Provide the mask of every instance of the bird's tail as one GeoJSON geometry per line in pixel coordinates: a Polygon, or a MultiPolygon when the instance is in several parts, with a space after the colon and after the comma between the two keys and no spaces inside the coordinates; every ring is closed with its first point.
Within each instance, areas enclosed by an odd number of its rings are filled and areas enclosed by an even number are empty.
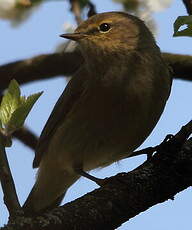
{"type": "Polygon", "coordinates": [[[68,171],[62,171],[62,172],[56,169],[53,171],[48,173],[43,170],[40,169],[39,173],[38,174],[37,180],[28,197],[26,201],[23,206],[24,210],[27,214],[37,214],[51,209],[58,206],[61,202],[67,190],[79,177],[78,175],[73,173],[69,173],[68,171]]]}

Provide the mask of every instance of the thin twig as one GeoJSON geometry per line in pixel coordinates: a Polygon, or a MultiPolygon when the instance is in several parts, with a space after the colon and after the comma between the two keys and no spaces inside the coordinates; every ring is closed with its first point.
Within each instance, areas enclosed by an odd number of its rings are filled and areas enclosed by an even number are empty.
{"type": "Polygon", "coordinates": [[[71,7],[71,11],[72,11],[75,17],[75,19],[78,25],[82,22],[81,15],[81,10],[79,0],[70,0],[71,7]]]}
{"type": "Polygon", "coordinates": [[[188,14],[191,15],[192,15],[192,0],[182,0],[186,8],[188,14]]]}
{"type": "Polygon", "coordinates": [[[88,2],[88,6],[89,8],[87,16],[90,17],[98,13],[96,11],[96,7],[92,2],[88,2]]]}
{"type": "Polygon", "coordinates": [[[12,175],[10,169],[6,154],[4,144],[4,140],[5,142],[4,135],[3,137],[0,133],[0,179],[4,195],[4,202],[6,205],[10,215],[10,217],[14,217],[20,210],[21,212],[21,207],[17,196],[15,187],[12,175]]]}
{"type": "Polygon", "coordinates": [[[37,144],[38,138],[32,131],[25,127],[22,128],[18,130],[13,133],[13,136],[18,139],[27,146],[31,148],[33,150],[35,150],[37,144]]]}

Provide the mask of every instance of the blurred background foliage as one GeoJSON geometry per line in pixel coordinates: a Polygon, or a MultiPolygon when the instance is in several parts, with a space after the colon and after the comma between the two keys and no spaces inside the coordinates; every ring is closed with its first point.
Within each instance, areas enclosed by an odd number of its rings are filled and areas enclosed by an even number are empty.
{"type": "MultiPolygon", "coordinates": [[[[10,21],[12,26],[17,26],[21,25],[24,21],[28,19],[32,13],[35,13],[35,11],[39,6],[45,2],[51,1],[55,1],[53,0],[0,0],[0,18],[10,21]]],[[[154,33],[156,32],[156,28],[154,19],[153,18],[153,13],[163,10],[170,6],[172,2],[172,0],[114,0],[112,1],[122,5],[122,10],[133,14],[141,18],[146,22],[153,32],[154,33]]],[[[84,20],[85,18],[85,13],[90,6],[90,1],[88,0],[77,0],[81,9],[82,17],[84,20]]],[[[68,1],[66,0],[54,0],[57,1],[68,1]]]]}

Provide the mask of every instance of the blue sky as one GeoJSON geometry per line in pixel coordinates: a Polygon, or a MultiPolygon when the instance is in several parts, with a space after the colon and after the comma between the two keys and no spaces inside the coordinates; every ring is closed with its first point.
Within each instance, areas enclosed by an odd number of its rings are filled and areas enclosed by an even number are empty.
{"type": "MultiPolygon", "coordinates": [[[[63,23],[68,22],[74,22],[73,15],[69,13],[69,6],[66,1],[49,1],[39,7],[33,15],[21,25],[15,28],[11,27],[9,22],[5,21],[0,21],[1,38],[0,47],[0,64],[2,64],[16,60],[31,57],[38,54],[54,52],[57,45],[64,41],[59,36],[63,31],[63,23]]],[[[191,200],[191,191],[188,189],[175,196],[175,201],[168,201],[153,207],[122,225],[119,230],[129,229],[134,230],[144,228],[150,230],[157,230],[172,229],[176,230],[185,229],[189,229],[191,225],[191,209],[189,200],[191,200]]],[[[191,119],[192,112],[191,101],[191,83],[178,80],[173,83],[172,92],[164,113],[154,131],[141,147],[153,146],[159,143],[169,133],[174,133],[178,131],[180,127],[191,119]]],[[[37,135],[39,135],[55,103],[66,84],[65,78],[59,77],[52,80],[45,81],[40,81],[32,84],[28,84],[22,87],[22,92],[27,95],[43,90],[44,92],[29,116],[26,123],[37,135]]],[[[160,47],[163,51],[176,53],[191,54],[192,50],[191,46],[192,38],[172,38],[173,29],[172,25],[177,16],[186,14],[185,10],[180,0],[175,0],[170,8],[155,14],[156,23],[159,27],[157,42],[160,47]]],[[[34,156],[33,152],[18,141],[14,141],[13,147],[7,150],[9,159],[16,185],[20,201],[23,203],[27,196],[35,180],[35,170],[31,170],[31,164],[34,156]]],[[[127,159],[112,165],[102,170],[95,170],[92,174],[102,178],[122,172],[127,172],[143,162],[146,157],[137,157],[135,158],[127,159]]],[[[92,190],[97,187],[94,183],[83,178],[81,178],[77,183],[70,188],[65,198],[64,203],[72,200],[92,190]]],[[[112,3],[110,0],[95,0],[98,12],[117,10],[121,10],[121,5],[112,3]]],[[[7,222],[7,212],[3,202],[2,190],[0,188],[0,208],[1,212],[0,221],[0,226],[7,222]]]]}

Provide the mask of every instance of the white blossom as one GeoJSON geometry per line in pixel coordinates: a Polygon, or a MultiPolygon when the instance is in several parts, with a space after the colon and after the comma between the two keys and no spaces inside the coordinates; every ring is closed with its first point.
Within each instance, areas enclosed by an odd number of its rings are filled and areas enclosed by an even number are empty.
{"type": "Polygon", "coordinates": [[[150,10],[154,12],[161,11],[170,6],[172,2],[172,0],[143,0],[148,7],[149,9],[150,10]]]}
{"type": "Polygon", "coordinates": [[[20,23],[24,21],[30,16],[33,11],[41,2],[41,1],[33,5],[32,5],[30,0],[0,0],[0,18],[2,18],[8,20],[12,23],[13,26],[19,25],[20,23]]]}
{"type": "Polygon", "coordinates": [[[0,12],[3,11],[7,11],[13,9],[15,7],[16,3],[17,0],[0,0],[0,12]]]}

